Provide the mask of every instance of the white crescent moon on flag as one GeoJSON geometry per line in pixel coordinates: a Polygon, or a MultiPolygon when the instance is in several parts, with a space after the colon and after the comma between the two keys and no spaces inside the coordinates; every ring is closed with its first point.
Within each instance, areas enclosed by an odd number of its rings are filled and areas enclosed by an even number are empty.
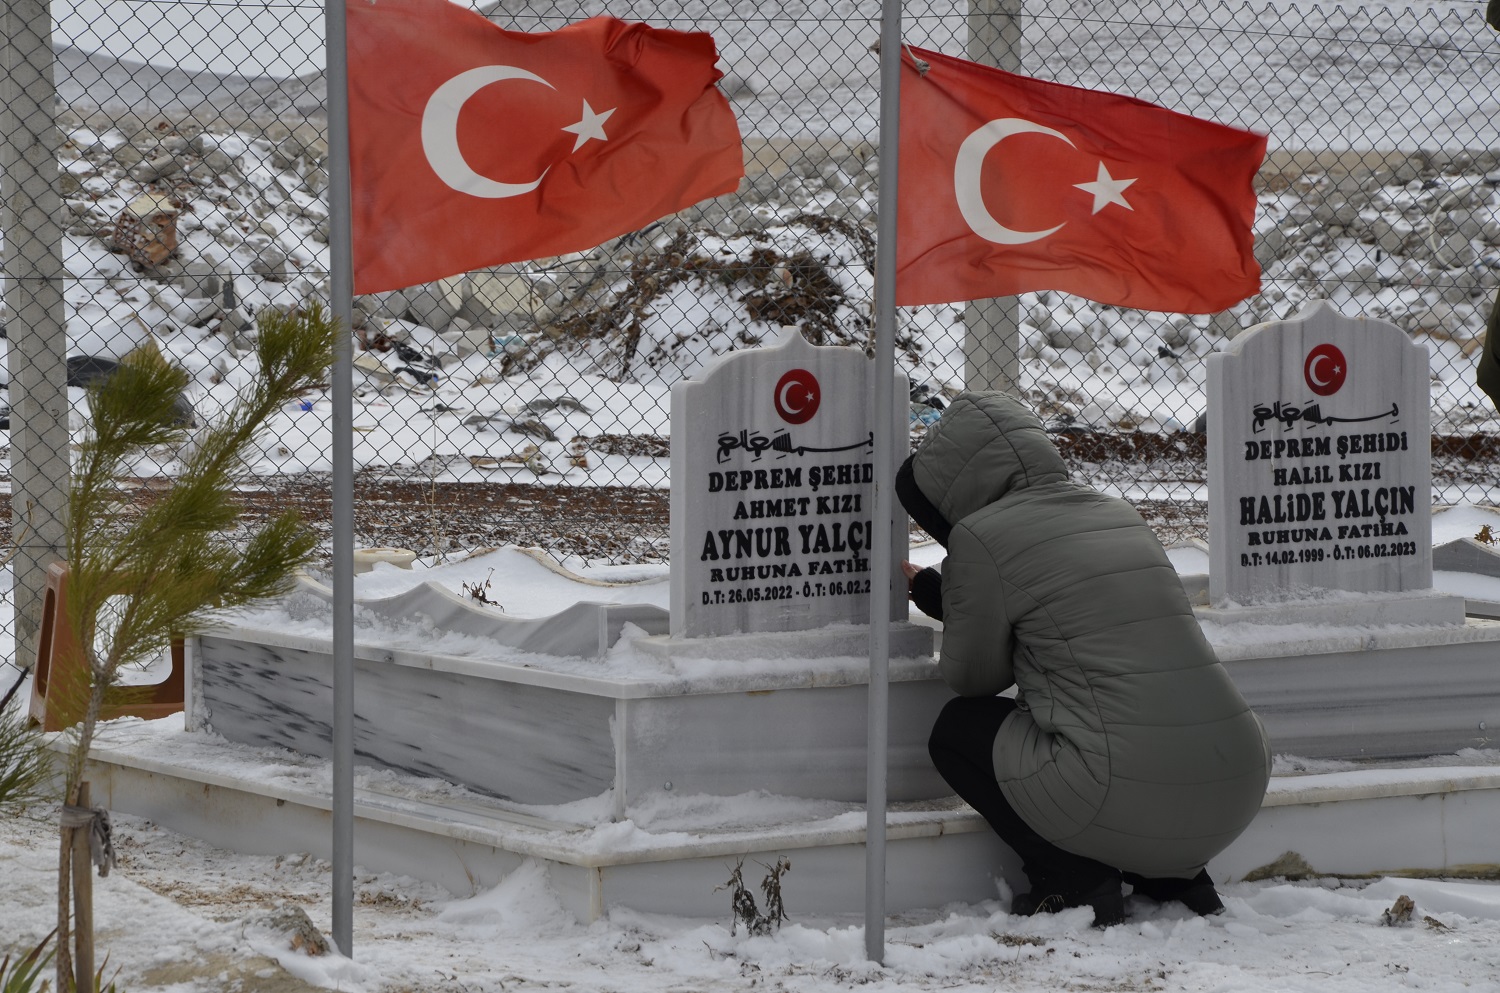
{"type": "Polygon", "coordinates": [[[1316,386],[1328,386],[1333,380],[1320,378],[1317,371],[1320,364],[1325,360],[1332,361],[1331,355],[1323,354],[1317,354],[1308,365],[1307,374],[1310,381],[1316,386]]]}
{"type": "Polygon", "coordinates": [[[1018,245],[1040,240],[1060,230],[1065,224],[1042,230],[1022,231],[1009,228],[997,222],[984,204],[980,183],[983,162],[988,152],[1006,138],[1023,133],[1037,133],[1057,138],[1072,146],[1072,142],[1062,133],[1021,118],[993,119],[970,134],[960,146],[954,169],[954,187],[958,206],[965,221],[978,236],[995,243],[1005,245],[1018,245]]]}
{"type": "Polygon", "coordinates": [[[421,140],[425,155],[437,177],[454,190],[477,197],[493,199],[512,197],[530,192],[539,185],[547,170],[530,183],[503,183],[476,173],[465,160],[459,147],[457,133],[458,118],[465,103],[479,90],[492,83],[508,80],[527,80],[555,89],[548,81],[528,71],[511,66],[493,65],[468,70],[443,83],[428,100],[421,120],[421,140]]]}
{"type": "Polygon", "coordinates": [[[793,388],[800,387],[806,390],[806,384],[800,380],[796,379],[792,379],[783,385],[778,398],[782,407],[788,412],[794,414],[801,414],[805,407],[800,406],[793,406],[789,401],[789,395],[793,388]]]}

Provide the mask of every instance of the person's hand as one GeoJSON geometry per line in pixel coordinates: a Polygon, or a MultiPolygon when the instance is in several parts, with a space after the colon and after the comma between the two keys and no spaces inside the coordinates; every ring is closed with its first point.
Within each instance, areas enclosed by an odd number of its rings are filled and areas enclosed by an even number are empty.
{"type": "Polygon", "coordinates": [[[940,573],[935,567],[923,568],[905,560],[902,564],[902,569],[907,579],[907,588],[908,600],[917,606],[923,613],[940,621],[942,620],[942,578],[940,573]],[[917,578],[922,579],[920,600],[918,600],[917,578]]]}
{"type": "Polygon", "coordinates": [[[914,578],[922,569],[909,561],[902,561],[902,569],[908,584],[908,596],[910,599],[912,592],[912,583],[914,578]]]}

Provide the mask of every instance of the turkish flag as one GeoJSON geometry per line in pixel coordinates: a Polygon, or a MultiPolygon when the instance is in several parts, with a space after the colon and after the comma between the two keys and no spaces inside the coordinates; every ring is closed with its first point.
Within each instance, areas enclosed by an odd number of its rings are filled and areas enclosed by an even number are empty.
{"type": "Polygon", "coordinates": [[[1251,250],[1256,203],[1251,182],[1267,150],[1265,136],[1176,113],[1137,99],[1037,80],[921,49],[904,50],[901,71],[896,302],[899,306],[952,302],[1056,289],[1119,307],[1189,313],[1216,313],[1259,291],[1260,270],[1251,250]]]}
{"type": "Polygon", "coordinates": [[[740,134],[729,103],[717,89],[716,49],[711,35],[658,29],[601,16],[546,33],[512,33],[447,0],[362,0],[347,7],[354,289],[360,294],[395,289],[487,266],[583,251],[710,197],[733,192],[744,173],[740,134]]]}

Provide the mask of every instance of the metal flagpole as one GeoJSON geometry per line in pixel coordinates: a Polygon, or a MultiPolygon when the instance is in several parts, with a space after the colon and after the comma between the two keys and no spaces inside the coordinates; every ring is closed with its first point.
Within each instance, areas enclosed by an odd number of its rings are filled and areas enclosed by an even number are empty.
{"type": "Polygon", "coordinates": [[[866,870],[865,930],[867,958],[883,964],[885,940],[887,762],[890,608],[895,570],[893,559],[893,480],[884,476],[894,461],[896,439],[893,430],[895,308],[894,304],[897,164],[901,38],[901,0],[884,0],[880,50],[880,119],[877,239],[875,282],[875,463],[879,470],[874,491],[873,520],[877,523],[871,553],[872,575],[878,578],[871,591],[870,667],[868,700],[866,870]]]}
{"type": "Polygon", "coordinates": [[[352,243],[346,13],[344,0],[327,0],[325,8],[330,217],[330,290],[332,315],[345,331],[338,340],[331,382],[332,537],[333,601],[332,634],[333,666],[332,761],[332,937],[341,954],[352,958],[353,862],[353,768],[354,708],[353,663],[353,508],[352,325],[352,243]]]}

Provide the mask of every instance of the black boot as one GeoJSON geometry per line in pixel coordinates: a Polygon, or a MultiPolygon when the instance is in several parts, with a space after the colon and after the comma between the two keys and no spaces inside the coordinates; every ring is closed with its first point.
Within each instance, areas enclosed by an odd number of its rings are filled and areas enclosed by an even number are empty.
{"type": "Polygon", "coordinates": [[[1038,913],[1052,913],[1076,907],[1089,906],[1094,912],[1093,927],[1106,928],[1125,921],[1124,902],[1119,877],[1111,875],[1085,891],[1069,891],[1065,888],[1033,882],[1033,890],[1013,897],[1011,913],[1018,916],[1031,916],[1038,913]]]}
{"type": "Polygon", "coordinates": [[[1205,868],[1191,879],[1173,878],[1146,878],[1130,873],[1125,874],[1124,880],[1132,884],[1135,893],[1161,903],[1172,901],[1181,902],[1198,916],[1210,916],[1223,913],[1225,908],[1205,868]]]}

